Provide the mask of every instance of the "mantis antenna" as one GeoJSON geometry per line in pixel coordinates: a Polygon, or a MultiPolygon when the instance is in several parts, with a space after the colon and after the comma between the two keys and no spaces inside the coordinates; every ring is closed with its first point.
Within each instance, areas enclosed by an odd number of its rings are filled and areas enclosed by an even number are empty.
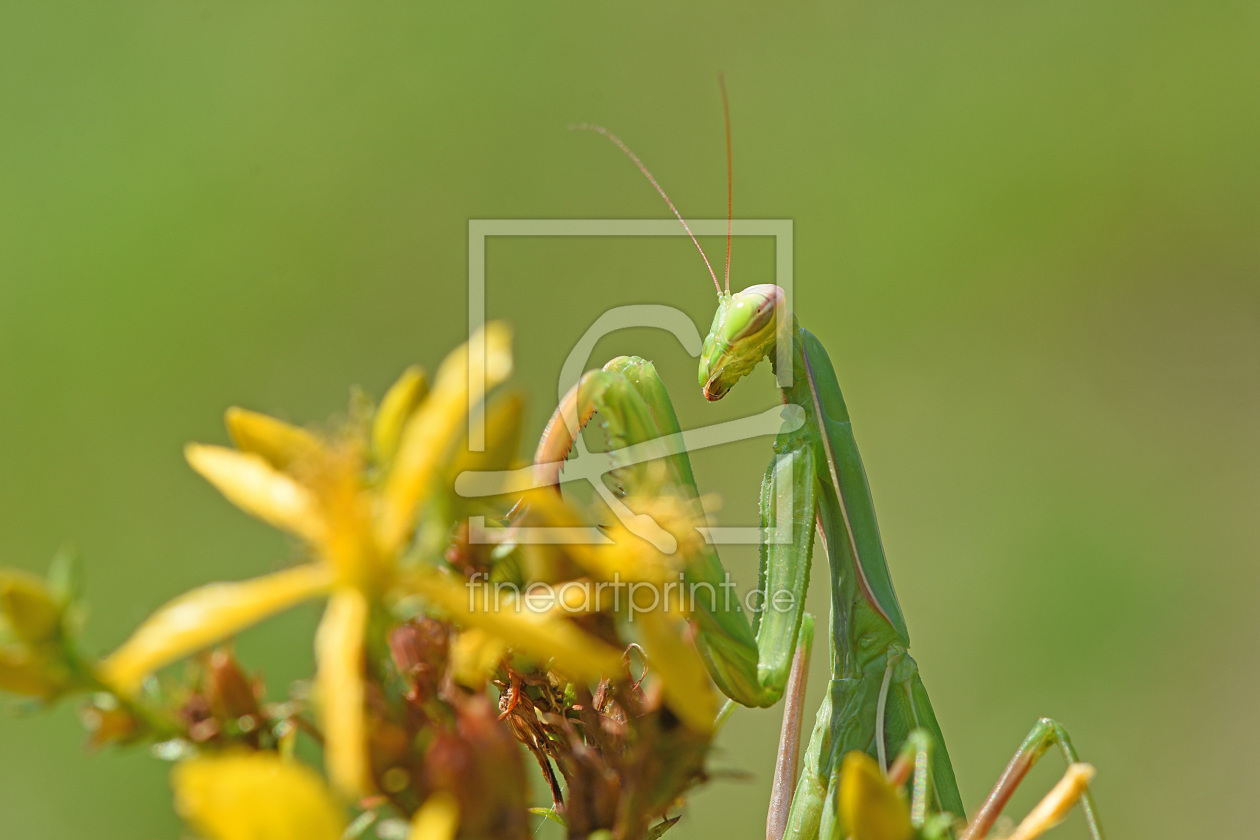
{"type": "Polygon", "coordinates": [[[731,127],[729,104],[728,97],[723,74],[719,74],[719,84],[721,92],[725,131],[728,184],[728,224],[727,249],[725,271],[725,291],[729,295],[730,287],[731,250],[732,242],[733,210],[733,173],[731,127]]]}
{"type": "MultiPolygon", "coordinates": [[[[583,123],[570,126],[572,130],[590,131],[604,136],[620,149],[638,168],[662,197],[678,219],[699,251],[712,278],[719,297],[723,293],[709,259],[685,220],[666,193],[640,159],[621,139],[604,127],[592,124],[583,123]]],[[[728,256],[727,271],[729,292],[729,232],[728,235],[728,256]]]]}

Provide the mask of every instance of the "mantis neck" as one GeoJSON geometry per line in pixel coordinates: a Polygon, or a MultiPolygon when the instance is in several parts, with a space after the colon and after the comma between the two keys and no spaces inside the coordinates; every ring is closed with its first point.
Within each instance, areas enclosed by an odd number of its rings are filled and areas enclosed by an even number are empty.
{"type": "MultiPolygon", "coordinates": [[[[807,420],[805,429],[813,428],[815,435],[819,428],[818,421],[810,392],[804,353],[802,330],[794,314],[788,331],[792,344],[791,362],[792,366],[790,385],[779,387],[784,403],[797,405],[805,409],[807,420]]],[[[768,348],[768,358],[777,377],[778,373],[777,343],[768,348]]]]}

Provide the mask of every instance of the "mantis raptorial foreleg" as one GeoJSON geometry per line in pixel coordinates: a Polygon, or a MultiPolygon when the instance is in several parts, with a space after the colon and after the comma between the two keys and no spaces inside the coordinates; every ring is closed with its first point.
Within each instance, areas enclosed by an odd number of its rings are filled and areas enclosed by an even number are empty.
{"type": "MultiPolygon", "coordinates": [[[[696,645],[714,681],[727,696],[746,706],[771,706],[783,695],[804,616],[804,596],[808,580],[814,504],[812,452],[791,450],[776,454],[763,483],[762,523],[768,533],[785,535],[762,544],[760,596],[752,624],[746,619],[713,547],[706,544],[700,556],[690,558],[684,573],[697,628],[696,645]],[[772,603],[762,603],[767,596],[782,595],[772,603]]],[[[534,460],[544,482],[558,484],[561,466],[579,431],[597,414],[612,454],[636,445],[677,435],[680,430],[674,410],[652,363],[636,357],[618,357],[599,370],[588,372],[561,402],[542,437],[534,460]]],[[[699,495],[686,451],[663,452],[653,461],[620,466],[611,475],[624,490],[649,483],[694,505],[698,522],[701,517],[699,495]],[[664,468],[665,476],[651,475],[651,470],[664,468]]]]}

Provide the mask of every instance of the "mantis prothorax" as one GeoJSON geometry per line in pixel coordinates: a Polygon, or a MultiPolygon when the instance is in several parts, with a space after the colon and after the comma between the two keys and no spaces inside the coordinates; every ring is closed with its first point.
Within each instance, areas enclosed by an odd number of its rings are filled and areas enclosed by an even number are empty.
{"type": "MultiPolygon", "coordinates": [[[[871,494],[835,371],[819,340],[799,326],[780,287],[761,283],[734,294],[729,291],[730,234],[728,230],[725,289],[704,257],[718,292],[718,308],[700,357],[699,382],[708,401],[718,400],[766,357],[774,363],[778,341],[791,341],[791,372],[781,390],[784,403],[803,412],[804,422],[778,434],[760,492],[764,533],[776,533],[785,515],[791,519],[792,541],[765,540],[761,547],[760,594],[785,590],[793,595],[786,609],[758,609],[749,625],[737,604],[700,603],[696,611],[697,643],[714,682],[733,701],[748,706],[773,706],[790,687],[767,837],[840,838],[853,834],[841,818],[841,759],[853,750],[873,757],[882,772],[890,773],[889,756],[901,755],[904,746],[926,738],[935,748],[921,752],[919,808],[964,819],[962,802],[940,728],[916,665],[908,653],[908,631],[892,583],[876,521],[871,494]],[[815,530],[827,556],[831,572],[830,681],[808,744],[799,779],[796,772],[805,666],[813,631],[812,620],[803,611],[815,530]]],[[[652,364],[636,357],[620,357],[583,377],[558,408],[539,445],[535,462],[557,464],[564,459],[579,428],[598,411],[611,446],[625,447],[680,432],[673,406],[652,364]]],[[[1026,771],[1051,745],[1058,745],[1071,765],[1078,761],[1062,726],[1044,719],[1033,730],[962,839],[979,840],[986,835],[1026,771]]],[[[674,492],[698,505],[698,491],[684,450],[663,458],[674,492]]],[[[723,567],[710,545],[687,571],[690,583],[719,584],[723,567]]],[[[690,228],[645,166],[621,140],[602,127],[581,125],[608,138],[629,156],[665,200],[690,235],[690,228]]],[[[1103,836],[1087,787],[1078,792],[1093,838],[1103,836]]],[[[728,180],[730,172],[730,122],[726,113],[728,180]]],[[[634,474],[621,474],[621,483],[634,482],[634,474]]],[[[912,836],[927,837],[920,822],[912,836]]]]}

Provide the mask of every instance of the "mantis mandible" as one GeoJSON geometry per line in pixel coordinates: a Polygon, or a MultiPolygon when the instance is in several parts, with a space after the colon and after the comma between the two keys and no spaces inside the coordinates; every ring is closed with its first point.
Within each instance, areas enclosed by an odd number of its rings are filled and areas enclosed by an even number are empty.
{"type": "MultiPolygon", "coordinates": [[[[699,382],[706,400],[717,401],[766,357],[774,364],[778,342],[790,340],[792,368],[781,391],[785,406],[798,408],[805,420],[778,434],[761,487],[762,525],[771,534],[790,516],[793,540],[762,542],[759,594],[784,590],[794,595],[786,609],[755,609],[751,626],[736,604],[701,603],[696,613],[697,645],[716,685],[734,702],[755,707],[773,706],[787,691],[788,699],[767,833],[768,838],[841,838],[853,830],[841,824],[840,763],[853,750],[871,755],[884,775],[890,772],[889,758],[911,743],[930,743],[933,748],[920,750],[922,789],[920,808],[964,819],[963,805],[941,731],[915,661],[908,655],[909,635],[892,583],[876,520],[872,497],[835,370],[819,339],[798,325],[779,286],[759,283],[732,295],[729,289],[731,235],[728,231],[725,289],[681,214],[641,161],[618,137],[598,126],[578,125],[608,138],[630,158],[662,196],[700,250],[718,293],[718,307],[700,357],[699,382]],[[816,530],[831,572],[830,676],[798,779],[796,771],[805,664],[813,634],[812,619],[802,611],[816,530]]],[[[666,390],[649,361],[621,356],[582,378],[563,400],[544,433],[535,457],[536,464],[562,464],[581,426],[599,412],[610,446],[623,447],[679,433],[679,425],[666,390]]],[[[1079,761],[1063,727],[1044,718],[1033,729],[973,821],[961,833],[960,840],[983,839],[1031,765],[1054,745],[1073,766],[1079,761]]],[[[698,505],[699,495],[685,450],[663,457],[675,492],[698,505]]],[[[690,564],[688,582],[711,586],[720,582],[721,562],[710,545],[703,556],[690,564]]],[[[1077,793],[1094,839],[1103,838],[1092,797],[1085,785],[1077,793]]],[[[728,224],[730,217],[730,121],[723,90],[728,160],[728,224]]],[[[915,836],[928,836],[919,824],[915,836]]]]}

